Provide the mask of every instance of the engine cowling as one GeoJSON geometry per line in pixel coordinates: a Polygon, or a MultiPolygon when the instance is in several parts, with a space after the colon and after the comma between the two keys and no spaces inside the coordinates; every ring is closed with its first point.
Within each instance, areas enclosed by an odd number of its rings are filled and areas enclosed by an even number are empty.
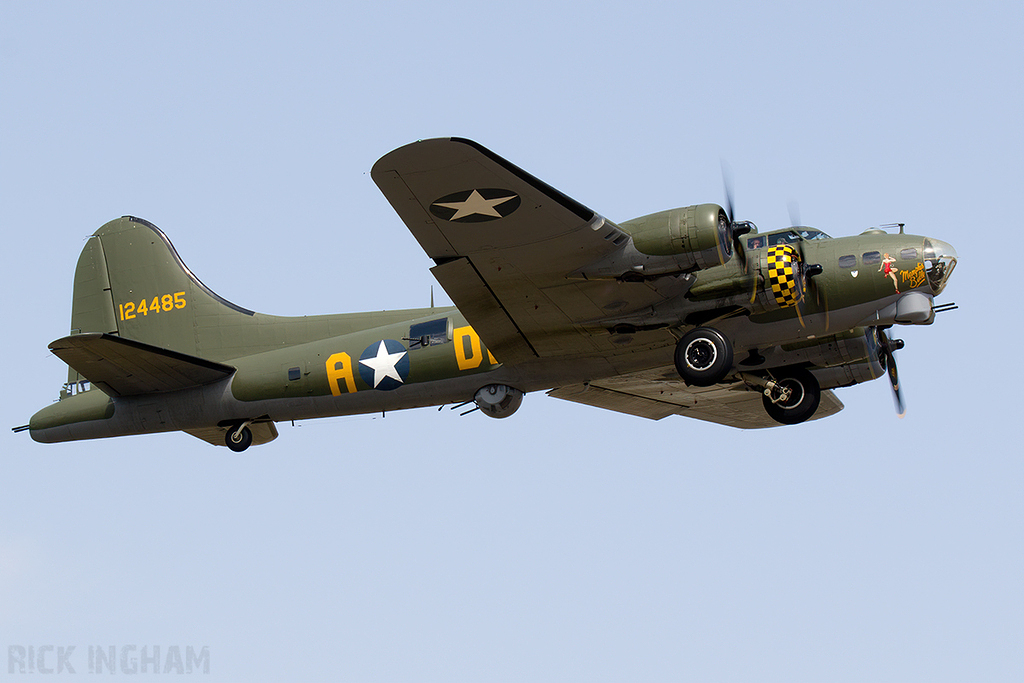
{"type": "Polygon", "coordinates": [[[876,329],[872,327],[855,328],[846,332],[802,343],[782,346],[780,350],[786,354],[786,362],[790,364],[807,363],[813,366],[811,370],[823,388],[832,388],[850,385],[872,380],[882,376],[886,372],[879,359],[879,348],[876,329]]]}
{"type": "Polygon", "coordinates": [[[765,250],[759,264],[763,286],[758,290],[756,302],[760,310],[767,311],[796,306],[802,302],[805,292],[805,266],[797,249],[790,244],[780,243],[765,250]]]}
{"type": "Polygon", "coordinates": [[[702,269],[724,264],[731,258],[733,251],[733,237],[731,225],[724,209],[716,204],[702,204],[658,212],[622,223],[620,227],[632,236],[634,246],[640,253],[650,256],[680,256],[691,262],[693,267],[702,269]]]}
{"type": "Polygon", "coordinates": [[[506,385],[490,384],[479,389],[474,396],[474,403],[484,414],[494,418],[503,418],[512,415],[520,407],[524,395],[522,391],[506,385]]]}
{"type": "Polygon", "coordinates": [[[837,366],[828,368],[812,368],[812,374],[818,379],[821,389],[827,389],[852,386],[852,385],[873,380],[885,374],[885,370],[876,358],[863,362],[837,366]]]}
{"type": "Polygon", "coordinates": [[[865,361],[878,356],[878,341],[873,327],[858,327],[835,335],[807,340],[798,343],[781,345],[780,350],[785,353],[787,362],[791,364],[808,363],[818,367],[827,367],[865,361]]]}

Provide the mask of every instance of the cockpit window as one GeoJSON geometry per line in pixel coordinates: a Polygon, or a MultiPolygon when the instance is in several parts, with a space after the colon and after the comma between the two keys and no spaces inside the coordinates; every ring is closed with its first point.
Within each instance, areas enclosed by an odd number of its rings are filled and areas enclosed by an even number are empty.
{"type": "Polygon", "coordinates": [[[821,231],[816,229],[803,227],[795,227],[787,230],[765,235],[759,235],[748,239],[748,248],[759,248],[762,246],[775,246],[779,244],[789,244],[804,240],[831,239],[828,235],[821,231]],[[760,242],[756,247],[752,243],[756,240],[760,240],[760,242]]]}
{"type": "Polygon", "coordinates": [[[831,239],[828,235],[817,229],[801,227],[794,228],[791,228],[791,232],[797,233],[803,240],[831,239]]]}

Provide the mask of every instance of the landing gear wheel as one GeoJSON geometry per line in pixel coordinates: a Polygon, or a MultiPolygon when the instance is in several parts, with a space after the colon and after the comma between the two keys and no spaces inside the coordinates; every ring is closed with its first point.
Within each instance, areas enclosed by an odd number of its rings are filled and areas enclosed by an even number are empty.
{"type": "Polygon", "coordinates": [[[680,375],[688,384],[702,387],[714,385],[724,379],[733,366],[733,349],[731,344],[721,332],[711,328],[696,328],[682,337],[677,344],[675,352],[675,366],[680,375]]]}
{"type": "Polygon", "coordinates": [[[240,429],[233,427],[227,431],[225,442],[229,449],[235,452],[241,452],[246,450],[251,444],[253,439],[251,431],[247,426],[240,429]]]}
{"type": "Polygon", "coordinates": [[[765,410],[770,417],[779,423],[789,425],[801,423],[813,416],[820,402],[821,391],[819,383],[811,373],[801,368],[796,368],[785,371],[774,379],[779,388],[769,390],[771,395],[763,394],[762,398],[765,410]],[[783,389],[787,395],[782,396],[783,389]]]}

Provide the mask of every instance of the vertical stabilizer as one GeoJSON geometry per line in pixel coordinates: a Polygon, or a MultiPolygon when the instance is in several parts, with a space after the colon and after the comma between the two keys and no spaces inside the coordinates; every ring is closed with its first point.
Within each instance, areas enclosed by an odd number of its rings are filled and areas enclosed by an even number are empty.
{"type": "MultiPolygon", "coordinates": [[[[71,335],[93,332],[119,334],[103,250],[99,237],[91,236],[83,249],[76,268],[74,283],[71,323],[71,335]]],[[[69,367],[68,383],[73,384],[82,380],[78,372],[69,367]]]]}
{"type": "Polygon", "coordinates": [[[203,356],[205,352],[215,352],[225,333],[241,337],[253,322],[253,312],[226,301],[204,286],[184,264],[163,232],[147,221],[128,216],[106,223],[90,238],[82,252],[76,273],[71,333],[104,332],[193,356],[203,356]],[[201,348],[204,331],[208,349],[201,348]]]}

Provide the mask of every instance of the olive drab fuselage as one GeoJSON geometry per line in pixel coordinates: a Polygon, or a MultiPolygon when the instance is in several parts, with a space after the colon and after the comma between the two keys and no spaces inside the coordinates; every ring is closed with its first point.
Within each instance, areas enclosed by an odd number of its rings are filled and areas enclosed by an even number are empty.
{"type": "MultiPolygon", "coordinates": [[[[718,205],[698,205],[615,224],[589,211],[472,142],[449,140],[398,149],[375,165],[374,178],[437,264],[433,271],[458,306],[302,317],[269,316],[232,304],[213,293],[188,269],[161,230],[141,219],[126,216],[104,225],[86,242],[75,273],[71,334],[50,346],[70,367],[62,399],[38,412],[27,427],[35,440],[46,442],[178,430],[237,449],[276,438],[275,422],[471,402],[493,418],[514,413],[524,393],[551,389],[554,396],[653,418],[685,412],[696,404],[686,393],[709,385],[753,390],[777,421],[802,421],[815,413],[818,385],[825,390],[881,376],[889,342],[879,331],[896,324],[930,324],[957,256],[949,244],[920,236],[871,230],[855,237],[831,238],[816,229],[796,227],[759,234],[751,224],[735,224],[718,205]],[[492,164],[494,176],[481,190],[460,191],[459,163],[492,164]],[[522,222],[531,210],[552,225],[525,242],[502,246],[522,222]],[[566,254],[564,267],[555,252],[578,241],[579,255],[566,254]],[[793,406],[806,387],[815,405],[793,406]],[[409,179],[416,205],[395,179],[409,179]],[[437,231],[423,233],[420,215],[437,231]]],[[[741,426],[762,426],[696,413],[695,417],[741,426]]]]}

